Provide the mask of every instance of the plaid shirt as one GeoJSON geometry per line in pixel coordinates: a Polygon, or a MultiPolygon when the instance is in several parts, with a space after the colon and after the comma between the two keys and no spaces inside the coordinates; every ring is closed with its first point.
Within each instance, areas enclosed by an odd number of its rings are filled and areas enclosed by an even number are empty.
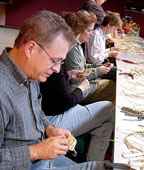
{"type": "Polygon", "coordinates": [[[46,117],[42,111],[41,112],[41,107],[38,82],[34,81],[29,81],[24,73],[12,62],[8,56],[7,49],[3,53],[0,59],[0,170],[26,170],[30,169],[31,165],[31,161],[29,156],[28,145],[31,144],[36,143],[41,140],[44,135],[44,128],[48,126],[48,122],[46,117]]]}

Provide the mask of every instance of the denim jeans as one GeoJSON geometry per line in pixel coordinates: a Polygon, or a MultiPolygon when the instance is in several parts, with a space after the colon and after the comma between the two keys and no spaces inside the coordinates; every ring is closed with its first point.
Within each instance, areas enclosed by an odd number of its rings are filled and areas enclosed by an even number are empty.
{"type": "Polygon", "coordinates": [[[31,170],[103,170],[103,164],[99,163],[97,163],[94,161],[87,162],[78,164],[67,158],[63,156],[60,157],[54,160],[48,161],[46,160],[38,161],[32,165],[31,170]]]}
{"type": "Polygon", "coordinates": [[[108,161],[91,161],[79,164],[75,163],[67,158],[63,156],[62,156],[57,159],[50,161],[38,161],[38,162],[33,164],[30,170],[131,170],[135,170],[131,168],[126,164],[118,163],[112,163],[108,161]]]}
{"type": "Polygon", "coordinates": [[[75,137],[79,136],[86,133],[90,133],[91,135],[91,139],[87,155],[87,160],[93,160],[100,161],[104,160],[105,154],[109,145],[109,141],[112,131],[114,127],[113,118],[112,118],[114,115],[113,110],[112,103],[108,101],[103,101],[99,102],[96,102],[85,106],[77,105],[71,108],[67,111],[62,114],[54,116],[49,116],[48,118],[50,122],[50,123],[62,128],[69,129],[75,137]]]}

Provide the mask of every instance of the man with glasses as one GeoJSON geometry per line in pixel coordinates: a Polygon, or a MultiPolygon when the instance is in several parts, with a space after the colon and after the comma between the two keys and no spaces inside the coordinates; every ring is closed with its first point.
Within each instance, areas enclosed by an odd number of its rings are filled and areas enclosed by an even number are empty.
{"type": "MultiPolygon", "coordinates": [[[[41,110],[39,90],[38,85],[38,81],[44,82],[53,72],[59,72],[60,66],[65,58],[68,51],[74,42],[73,34],[71,30],[60,16],[50,11],[41,11],[25,21],[24,25],[21,28],[18,36],[15,41],[14,48],[6,48],[1,55],[0,66],[0,140],[0,170],[49,170],[84,169],[82,170],[96,169],[96,162],[92,162],[80,164],[76,164],[63,156],[68,150],[68,137],[70,133],[68,130],[57,128],[49,124],[46,117],[41,110]]],[[[97,170],[101,170],[99,166],[97,170]]]]}
{"type": "Polygon", "coordinates": [[[39,46],[45,53],[50,59],[52,63],[52,65],[62,65],[64,62],[62,57],[58,57],[54,58],[50,55],[43,45],[37,42],[36,42],[39,46]]]}

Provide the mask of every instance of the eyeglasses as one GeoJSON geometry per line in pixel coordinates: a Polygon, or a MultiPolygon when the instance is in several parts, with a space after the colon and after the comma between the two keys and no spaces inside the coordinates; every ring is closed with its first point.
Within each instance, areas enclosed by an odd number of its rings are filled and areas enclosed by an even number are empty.
{"type": "Polygon", "coordinates": [[[55,59],[49,54],[42,44],[39,43],[35,41],[39,47],[43,50],[50,59],[52,61],[53,65],[60,65],[64,64],[64,61],[63,60],[59,58],[55,58],[55,59]]]}

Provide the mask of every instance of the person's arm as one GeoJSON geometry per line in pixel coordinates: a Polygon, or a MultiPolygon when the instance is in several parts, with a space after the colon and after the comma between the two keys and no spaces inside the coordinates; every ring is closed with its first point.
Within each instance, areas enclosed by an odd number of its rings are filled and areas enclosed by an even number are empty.
{"type": "Polygon", "coordinates": [[[57,82],[58,87],[56,88],[60,88],[60,89],[62,96],[61,100],[65,101],[64,102],[63,105],[64,103],[64,107],[66,110],[74,106],[82,101],[83,99],[84,98],[82,89],[78,87],[73,91],[71,93],[70,89],[71,87],[70,82],[68,76],[66,72],[62,72],[64,73],[59,74],[57,78],[58,78],[59,83],[57,82]]]}
{"type": "Polygon", "coordinates": [[[55,114],[59,114],[65,111],[79,103],[84,99],[83,88],[82,86],[78,87],[73,91],[69,90],[71,89],[71,85],[67,73],[61,72],[60,73],[52,75],[52,76],[48,78],[47,82],[43,83],[40,84],[41,91],[42,95],[42,107],[44,111],[47,115],[51,114],[51,115],[55,114]]]}
{"type": "Polygon", "coordinates": [[[0,114],[0,169],[3,170],[20,169],[23,167],[23,170],[28,170],[30,168],[31,164],[29,152],[28,146],[23,144],[24,145],[14,146],[8,147],[3,145],[6,141],[5,137],[6,130],[5,130],[7,126],[9,119],[5,108],[7,108],[3,106],[5,105],[1,105],[0,103],[0,109],[1,107],[0,114]]]}

